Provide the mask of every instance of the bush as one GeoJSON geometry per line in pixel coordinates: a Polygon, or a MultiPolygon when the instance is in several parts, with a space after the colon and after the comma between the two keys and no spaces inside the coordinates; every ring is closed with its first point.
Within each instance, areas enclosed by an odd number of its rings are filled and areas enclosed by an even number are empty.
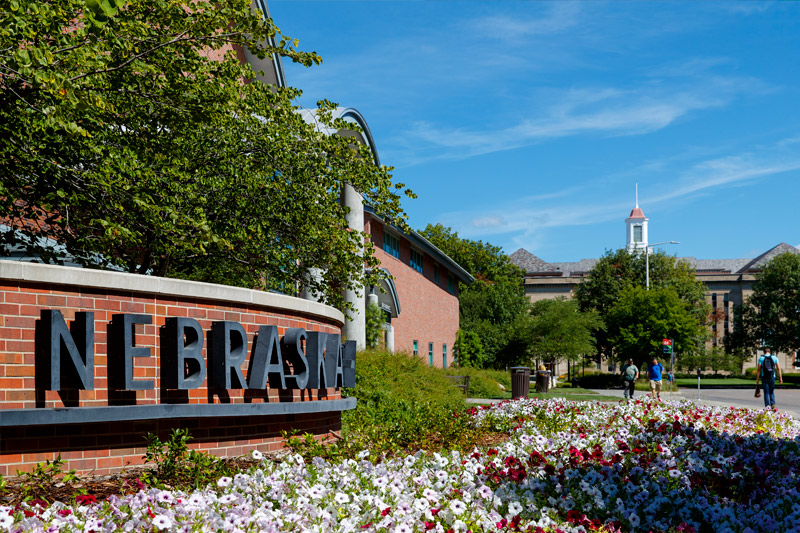
{"type": "Polygon", "coordinates": [[[593,371],[591,372],[587,372],[583,375],[576,378],[576,382],[579,387],[587,389],[609,389],[620,388],[622,384],[621,377],[619,374],[612,374],[593,371]]]}
{"type": "Polygon", "coordinates": [[[488,398],[490,399],[506,397],[511,388],[511,380],[510,373],[497,370],[479,369],[468,367],[450,367],[445,372],[449,375],[464,375],[469,376],[470,380],[469,389],[469,397],[474,398],[488,398]],[[505,390],[501,389],[499,385],[503,386],[505,390]]]}
{"type": "Polygon", "coordinates": [[[343,412],[343,439],[339,445],[345,455],[351,455],[363,449],[369,449],[374,455],[385,453],[390,454],[419,449],[463,448],[468,446],[475,431],[466,422],[466,417],[462,415],[467,407],[461,390],[453,386],[446,377],[444,370],[427,366],[421,359],[404,354],[395,354],[374,350],[367,350],[358,354],[356,388],[343,390],[345,395],[356,397],[358,404],[356,410],[343,412]]]}

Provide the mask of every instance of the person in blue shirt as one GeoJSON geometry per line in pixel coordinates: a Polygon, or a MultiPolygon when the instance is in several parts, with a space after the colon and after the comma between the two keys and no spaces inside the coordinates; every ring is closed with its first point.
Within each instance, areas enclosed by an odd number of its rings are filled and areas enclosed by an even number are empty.
{"type": "Polygon", "coordinates": [[[756,387],[758,387],[759,379],[763,382],[763,387],[765,407],[777,410],[774,393],[775,387],[775,373],[777,372],[780,384],[783,383],[781,369],[777,357],[771,354],[771,348],[765,347],[763,356],[759,357],[756,375],[756,387]]]}
{"type": "Polygon", "coordinates": [[[649,375],[651,393],[653,398],[659,401],[661,400],[660,395],[662,388],[662,378],[663,366],[659,363],[657,358],[655,356],[652,361],[648,366],[648,377],[649,375]]]}

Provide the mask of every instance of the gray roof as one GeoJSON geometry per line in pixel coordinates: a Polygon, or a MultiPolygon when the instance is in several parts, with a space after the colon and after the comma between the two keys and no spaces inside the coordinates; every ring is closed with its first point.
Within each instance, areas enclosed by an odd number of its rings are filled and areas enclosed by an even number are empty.
{"type": "Polygon", "coordinates": [[[548,263],[524,249],[521,248],[510,255],[509,258],[512,263],[522,269],[527,273],[535,273],[552,272],[556,270],[552,265],[548,263]]]}
{"type": "MultiPolygon", "coordinates": [[[[678,259],[686,260],[699,274],[708,273],[742,273],[760,270],[773,258],[786,252],[800,254],[800,249],[785,243],[781,243],[755,258],[725,259],[699,259],[692,257],[683,257],[678,259]]],[[[527,251],[521,248],[509,256],[511,262],[524,270],[529,275],[553,275],[556,271],[567,277],[586,275],[600,260],[595,258],[581,260],[577,262],[556,262],[548,263],[527,251]]]]}

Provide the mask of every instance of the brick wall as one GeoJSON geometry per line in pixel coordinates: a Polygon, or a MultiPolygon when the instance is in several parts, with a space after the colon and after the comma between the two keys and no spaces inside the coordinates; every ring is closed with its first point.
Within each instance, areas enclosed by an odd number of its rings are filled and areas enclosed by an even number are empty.
{"type": "MultiPolygon", "coordinates": [[[[414,340],[418,341],[419,356],[427,362],[429,343],[433,343],[434,366],[441,367],[443,363],[443,345],[447,347],[447,366],[453,365],[453,347],[459,325],[459,303],[457,295],[448,292],[448,269],[443,265],[439,264],[439,284],[434,283],[434,259],[427,255],[424,256],[422,274],[410,266],[410,254],[411,246],[408,240],[399,235],[400,259],[396,258],[383,251],[383,224],[379,221],[372,219],[369,226],[372,240],[376,247],[375,255],[381,262],[381,266],[386,269],[393,275],[401,310],[400,315],[392,320],[395,337],[395,350],[412,353],[414,340]]],[[[457,291],[458,281],[453,280],[457,291]]]]}
{"type": "MultiPolygon", "coordinates": [[[[281,335],[290,327],[340,334],[343,316],[331,307],[290,297],[215,285],[71,268],[0,261],[0,418],[3,410],[173,403],[199,404],[226,403],[293,402],[340,399],[339,390],[217,390],[208,387],[208,377],[201,387],[186,391],[165,390],[161,382],[159,329],[169,316],[195,317],[207,334],[213,321],[226,320],[242,323],[248,335],[248,353],[252,348],[253,337],[260,325],[276,325],[281,335]],[[69,324],[78,310],[95,312],[95,389],[50,391],[35,388],[35,328],[42,309],[59,309],[69,324]],[[136,345],[150,348],[152,357],[134,358],[134,378],[155,380],[153,390],[123,391],[109,389],[106,344],[109,324],[114,313],[139,313],[153,316],[153,324],[136,326],[136,345]]],[[[188,427],[196,439],[194,446],[222,456],[236,456],[250,449],[270,450],[280,445],[280,430],[295,428],[322,435],[340,428],[340,412],[308,414],[232,417],[16,427],[0,427],[0,475],[30,470],[38,462],[55,458],[60,451],[69,462],[68,468],[105,473],[121,470],[126,464],[139,464],[143,453],[144,435],[151,431],[166,436],[172,427],[188,427]]],[[[207,338],[203,350],[207,361],[207,338]]],[[[247,377],[247,363],[243,364],[243,372],[247,377]]]]}

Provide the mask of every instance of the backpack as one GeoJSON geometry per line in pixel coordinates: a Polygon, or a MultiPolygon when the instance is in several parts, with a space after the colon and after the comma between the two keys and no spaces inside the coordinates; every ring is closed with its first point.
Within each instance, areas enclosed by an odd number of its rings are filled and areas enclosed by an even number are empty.
{"type": "Polygon", "coordinates": [[[635,365],[628,365],[625,371],[624,377],[625,381],[634,381],[635,379],[636,374],[638,370],[635,365]]]}
{"type": "Polygon", "coordinates": [[[775,370],[775,363],[772,355],[770,354],[765,356],[762,366],[762,375],[764,379],[769,379],[773,378],[775,370]]]}

